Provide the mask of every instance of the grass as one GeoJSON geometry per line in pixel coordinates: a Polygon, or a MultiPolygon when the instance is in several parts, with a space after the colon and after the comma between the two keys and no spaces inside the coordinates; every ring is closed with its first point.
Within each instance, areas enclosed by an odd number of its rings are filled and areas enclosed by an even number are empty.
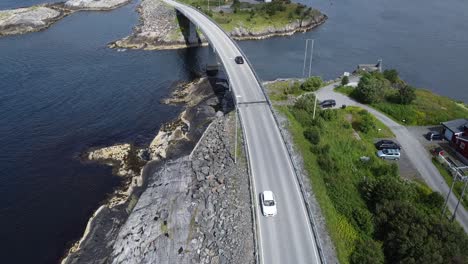
{"type": "Polygon", "coordinates": [[[354,90],[354,87],[350,86],[339,86],[333,89],[335,90],[335,91],[343,94],[347,96],[351,96],[351,94],[354,90]]]}
{"type": "MultiPolygon", "coordinates": [[[[432,125],[436,125],[449,120],[468,117],[468,109],[465,104],[455,101],[450,98],[436,94],[424,89],[416,89],[416,99],[409,105],[398,104],[389,100],[385,100],[382,102],[370,104],[370,105],[388,115],[401,124],[406,125],[417,125],[421,126],[432,125]]],[[[348,96],[353,97],[354,88],[347,86],[341,86],[334,89],[339,92],[348,96]]],[[[391,90],[387,91],[387,97],[390,98],[398,91],[390,88],[391,90]]]]}
{"type": "Polygon", "coordinates": [[[311,150],[318,147],[313,146],[304,136],[305,127],[297,121],[290,107],[286,106],[277,106],[278,110],[289,119],[289,130],[292,136],[294,144],[304,160],[304,165],[309,175],[314,193],[319,203],[327,224],[327,228],[336,248],[338,258],[341,264],[349,263],[349,258],[354,249],[356,241],[361,235],[359,229],[353,224],[352,213],[354,208],[359,208],[363,210],[368,210],[364,201],[361,197],[358,187],[363,178],[371,175],[371,166],[380,166],[387,163],[375,157],[375,149],[373,145],[373,137],[392,137],[390,130],[381,124],[376,124],[382,131],[374,131],[367,134],[359,132],[362,140],[357,140],[353,134],[353,129],[347,120],[350,114],[355,121],[359,118],[359,108],[353,108],[339,109],[335,120],[324,122],[320,131],[321,137],[319,146],[330,145],[330,156],[336,166],[335,170],[329,171],[322,168],[318,161],[320,157],[311,150]],[[364,163],[359,160],[363,155],[372,158],[368,163],[364,163]]]}
{"type": "Polygon", "coordinates": [[[307,92],[301,89],[293,89],[294,86],[298,87],[299,86],[299,82],[290,80],[285,80],[283,81],[277,81],[266,85],[268,94],[270,99],[277,102],[280,101],[284,101],[288,99],[290,94],[291,95],[296,97],[307,92]]]}
{"type": "MultiPolygon", "coordinates": [[[[442,175],[446,182],[449,187],[451,186],[453,181],[453,177],[451,173],[447,170],[447,168],[436,160],[432,159],[433,164],[434,164],[439,171],[441,175],[442,175]]],[[[460,199],[461,194],[464,183],[459,181],[457,181],[454,186],[454,187],[453,191],[457,198],[460,199]]],[[[463,207],[467,208],[468,202],[468,196],[466,195],[465,195],[461,203],[463,207]]]]}
{"type": "MultiPolygon", "coordinates": [[[[233,31],[236,27],[241,27],[255,32],[262,31],[269,27],[282,27],[298,19],[309,18],[319,15],[319,11],[311,8],[309,13],[305,14],[307,8],[303,8],[304,12],[297,14],[295,11],[299,4],[293,3],[284,3],[285,9],[286,10],[277,12],[271,16],[261,9],[267,3],[261,3],[253,5],[246,3],[241,3],[236,12],[228,13],[221,13],[212,11],[213,8],[218,6],[219,2],[217,1],[209,1],[210,11],[208,11],[208,2],[200,0],[182,0],[182,2],[193,6],[199,8],[212,17],[225,31],[229,32],[233,31]]],[[[232,5],[232,0],[227,2],[222,2],[223,5],[232,5]]]]}

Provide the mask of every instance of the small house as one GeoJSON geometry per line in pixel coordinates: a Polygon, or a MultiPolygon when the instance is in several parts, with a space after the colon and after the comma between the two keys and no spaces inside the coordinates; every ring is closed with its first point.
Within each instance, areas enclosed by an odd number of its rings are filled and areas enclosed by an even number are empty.
{"type": "Polygon", "coordinates": [[[446,140],[450,142],[450,143],[460,154],[466,158],[468,158],[468,119],[457,119],[441,123],[443,127],[443,135],[446,140]]]}

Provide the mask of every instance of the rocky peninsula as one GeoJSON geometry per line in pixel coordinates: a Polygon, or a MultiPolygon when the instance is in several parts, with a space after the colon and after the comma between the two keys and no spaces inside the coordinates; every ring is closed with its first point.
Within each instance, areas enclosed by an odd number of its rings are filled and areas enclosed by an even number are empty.
{"type": "Polygon", "coordinates": [[[102,11],[114,9],[132,1],[130,0],[67,0],[69,1],[50,4],[37,5],[35,6],[6,10],[0,10],[0,36],[21,34],[40,31],[45,29],[64,17],[74,12],[84,10],[98,10],[102,11]]]}
{"type": "MultiPolygon", "coordinates": [[[[202,33],[197,35],[198,42],[192,43],[188,42],[187,38],[184,34],[185,21],[179,16],[174,8],[164,3],[163,0],[143,0],[137,9],[140,16],[140,24],[135,27],[133,34],[109,44],[110,48],[123,48],[152,50],[165,49],[175,49],[206,44],[206,40],[202,33]]],[[[327,16],[316,10],[295,3],[294,10],[289,5],[294,5],[289,3],[284,11],[280,11],[275,15],[281,17],[280,21],[274,15],[263,20],[261,24],[249,18],[242,20],[243,16],[234,16],[235,7],[228,5],[216,11],[210,10],[205,10],[202,6],[200,9],[211,16],[217,22],[236,40],[259,39],[263,39],[275,36],[282,36],[291,35],[297,32],[304,32],[312,29],[320,25],[326,21],[327,16]],[[290,18],[283,19],[287,11],[290,18]]],[[[248,7],[235,12],[252,12],[253,7],[248,7]]],[[[263,17],[265,11],[261,8],[257,8],[263,17]]]]}

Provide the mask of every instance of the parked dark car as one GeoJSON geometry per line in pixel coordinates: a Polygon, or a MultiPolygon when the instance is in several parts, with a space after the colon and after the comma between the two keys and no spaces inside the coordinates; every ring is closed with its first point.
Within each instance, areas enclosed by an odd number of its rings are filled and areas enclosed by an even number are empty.
{"type": "Polygon", "coordinates": [[[244,60],[242,56],[238,56],[236,57],[235,58],[235,62],[238,64],[244,64],[244,60]]]}
{"type": "Polygon", "coordinates": [[[426,139],[430,141],[435,140],[442,140],[443,138],[443,137],[440,133],[432,131],[429,132],[425,135],[426,139]]]}
{"type": "Polygon", "coordinates": [[[336,101],[332,99],[328,99],[330,100],[325,100],[320,103],[320,106],[323,108],[334,107],[336,105],[336,101]]]}
{"type": "Polygon", "coordinates": [[[393,141],[391,140],[381,140],[377,142],[376,141],[375,145],[378,150],[389,149],[396,149],[400,150],[401,148],[402,147],[393,141]]]}

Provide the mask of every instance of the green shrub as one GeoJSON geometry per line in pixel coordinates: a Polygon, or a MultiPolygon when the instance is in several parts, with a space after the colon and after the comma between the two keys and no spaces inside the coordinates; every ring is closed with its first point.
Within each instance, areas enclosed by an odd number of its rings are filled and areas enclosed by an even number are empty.
{"type": "Polygon", "coordinates": [[[310,113],[314,113],[313,112],[315,105],[315,95],[313,94],[310,94],[299,97],[294,104],[294,108],[299,109],[305,110],[310,113]]]}
{"type": "Polygon", "coordinates": [[[385,89],[385,84],[383,80],[371,74],[365,74],[361,77],[360,81],[353,94],[356,96],[356,99],[363,103],[369,104],[379,102],[383,99],[384,94],[383,93],[384,87],[385,89]]]}
{"type": "Polygon", "coordinates": [[[398,90],[399,99],[399,103],[407,105],[412,103],[416,98],[415,88],[412,87],[408,85],[405,85],[398,90]]]}
{"type": "Polygon", "coordinates": [[[351,264],[384,264],[384,255],[382,250],[381,243],[375,241],[369,238],[364,238],[357,241],[356,247],[351,256],[350,261],[351,264]]]}
{"type": "Polygon", "coordinates": [[[309,140],[309,142],[310,142],[315,145],[319,144],[320,140],[320,134],[317,128],[313,127],[312,127],[305,130],[304,133],[305,138],[309,140]]]}
{"type": "Polygon", "coordinates": [[[383,76],[392,83],[396,83],[399,79],[398,73],[397,70],[393,69],[389,69],[391,70],[386,70],[383,72],[383,76]]]}
{"type": "Polygon", "coordinates": [[[369,236],[373,235],[374,229],[373,217],[372,214],[367,210],[365,210],[361,208],[354,208],[352,212],[352,216],[354,225],[365,234],[369,236]]]}
{"type": "Polygon", "coordinates": [[[312,76],[314,77],[309,77],[307,80],[302,83],[301,88],[306,91],[315,91],[319,89],[323,84],[323,82],[321,78],[316,76],[312,76]]]}
{"type": "Polygon", "coordinates": [[[344,86],[348,84],[349,82],[349,77],[347,76],[343,76],[341,81],[341,85],[344,86]]]}
{"type": "Polygon", "coordinates": [[[337,109],[329,109],[331,110],[324,111],[320,111],[319,116],[323,119],[329,121],[336,120],[338,115],[337,109]]]}
{"type": "Polygon", "coordinates": [[[322,154],[317,157],[317,162],[320,168],[324,171],[328,173],[336,173],[338,172],[338,168],[336,165],[336,163],[330,155],[326,154],[322,154]]]}

